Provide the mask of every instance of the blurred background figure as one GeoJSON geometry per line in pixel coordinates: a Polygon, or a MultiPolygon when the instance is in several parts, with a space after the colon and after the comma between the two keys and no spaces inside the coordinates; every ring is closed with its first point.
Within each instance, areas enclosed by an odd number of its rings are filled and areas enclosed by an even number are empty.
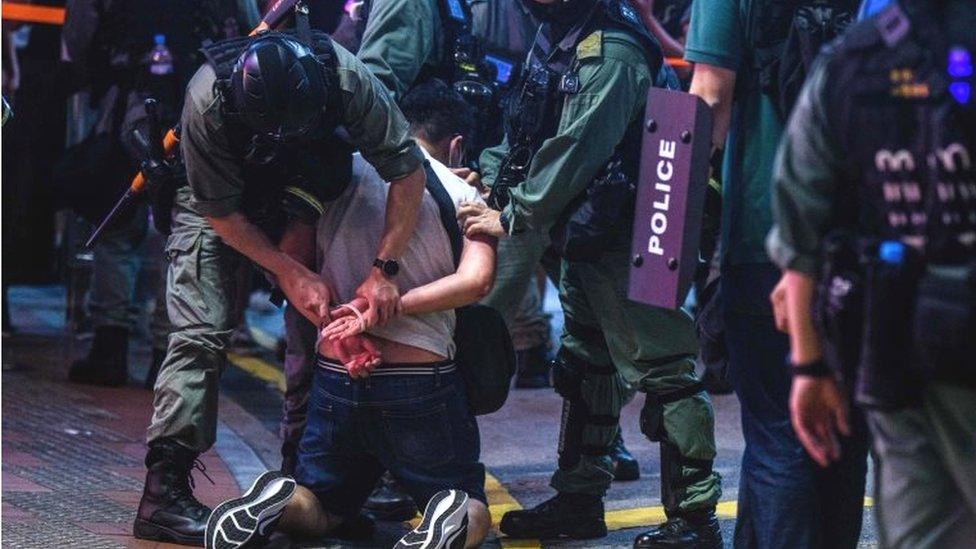
{"type": "MultiPolygon", "coordinates": [[[[64,72],[80,93],[71,100],[70,147],[64,159],[59,163],[55,183],[59,196],[88,222],[98,223],[121,193],[148,151],[148,134],[144,101],[151,96],[158,102],[162,127],[175,125],[182,103],[183,89],[200,62],[199,48],[204,41],[238,35],[246,24],[247,12],[240,13],[234,0],[171,1],[157,0],[68,0],[63,31],[63,57],[69,70],[64,72]]],[[[147,240],[151,232],[148,208],[143,204],[127,212],[105,232],[94,248],[91,283],[86,306],[95,333],[88,355],[72,364],[69,374],[70,381],[103,385],[122,385],[128,381],[128,342],[142,308],[135,293],[140,272],[148,271],[158,293],[164,291],[162,252],[158,236],[147,240]]],[[[153,357],[145,385],[151,387],[165,354],[169,329],[168,315],[159,294],[150,324],[153,357]]]]}

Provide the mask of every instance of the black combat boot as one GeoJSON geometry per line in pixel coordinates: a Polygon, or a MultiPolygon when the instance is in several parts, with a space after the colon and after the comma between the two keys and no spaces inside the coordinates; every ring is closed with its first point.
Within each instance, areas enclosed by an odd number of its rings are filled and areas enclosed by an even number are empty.
{"type": "Polygon", "coordinates": [[[298,454],[298,447],[297,443],[291,440],[285,440],[282,444],[281,451],[282,459],[280,468],[280,472],[288,476],[294,476],[297,468],[298,454]]]}
{"type": "Polygon", "coordinates": [[[362,507],[368,512],[380,520],[393,521],[405,521],[414,518],[418,512],[418,508],[410,496],[404,492],[393,477],[387,472],[381,478],[376,487],[362,507]]]}
{"type": "Polygon", "coordinates": [[[634,549],[721,549],[723,545],[718,521],[714,513],[714,507],[685,513],[671,518],[656,528],[641,534],[634,540],[634,549]]]}
{"type": "Polygon", "coordinates": [[[545,501],[533,508],[507,512],[503,517],[499,529],[509,537],[521,539],[552,539],[562,537],[578,539],[590,539],[603,537],[607,535],[602,497],[587,494],[559,493],[554,497],[545,501]]]}
{"type": "Polygon", "coordinates": [[[525,388],[529,389],[542,388],[547,388],[551,386],[550,379],[550,370],[546,347],[544,344],[526,350],[516,351],[517,376],[515,383],[516,388],[525,388]]]}
{"type": "Polygon", "coordinates": [[[125,328],[110,326],[96,328],[91,348],[87,357],[74,362],[69,369],[68,378],[70,382],[107,386],[121,386],[126,384],[128,380],[127,358],[129,331],[125,328]]]}
{"type": "Polygon", "coordinates": [[[609,454],[613,462],[613,473],[615,481],[631,481],[638,480],[640,476],[639,464],[626,447],[622,438],[622,435],[618,428],[618,433],[611,446],[609,454]]]}
{"type": "Polygon", "coordinates": [[[147,474],[143,493],[134,525],[135,538],[199,546],[203,545],[206,526],[212,510],[202,504],[193,496],[191,470],[195,467],[206,475],[201,465],[196,460],[197,454],[174,442],[162,441],[152,444],[146,458],[147,474]]]}
{"type": "Polygon", "coordinates": [[[152,353],[152,361],[144,384],[144,388],[151,391],[153,390],[161,368],[167,353],[166,349],[159,349],[153,348],[152,353]]]}

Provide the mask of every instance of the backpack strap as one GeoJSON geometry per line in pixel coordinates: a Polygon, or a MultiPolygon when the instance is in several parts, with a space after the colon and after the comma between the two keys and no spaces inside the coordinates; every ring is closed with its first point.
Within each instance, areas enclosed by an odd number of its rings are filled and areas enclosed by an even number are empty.
{"type": "Polygon", "coordinates": [[[433,169],[429,161],[425,160],[424,165],[426,176],[426,188],[430,193],[437,205],[442,224],[447,233],[451,246],[455,269],[459,266],[463,242],[463,238],[457,222],[456,210],[452,199],[433,169]]]}
{"type": "Polygon", "coordinates": [[[309,10],[308,6],[304,0],[301,0],[295,4],[295,27],[297,36],[299,41],[310,48],[313,48],[313,44],[309,19],[309,10]]]}

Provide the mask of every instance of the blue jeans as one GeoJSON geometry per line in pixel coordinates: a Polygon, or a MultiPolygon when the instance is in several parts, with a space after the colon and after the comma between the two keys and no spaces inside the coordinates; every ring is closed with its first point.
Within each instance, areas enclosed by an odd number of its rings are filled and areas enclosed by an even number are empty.
{"type": "Polygon", "coordinates": [[[357,514],[384,471],[389,470],[422,510],[435,493],[447,489],[460,489],[474,499],[485,502],[485,468],[480,462],[480,435],[476,421],[468,406],[463,380],[457,372],[422,375],[376,375],[360,380],[352,380],[348,375],[315,367],[309,401],[307,422],[299,447],[296,482],[314,492],[326,511],[338,516],[351,517],[357,514]]]}
{"type": "Polygon", "coordinates": [[[840,549],[856,547],[861,530],[867,463],[868,439],[863,417],[851,417],[855,435],[843,441],[842,460],[825,469],[820,468],[808,456],[793,432],[788,407],[791,378],[785,362],[789,352],[788,337],[776,330],[768,297],[781,274],[772,264],[749,264],[723,268],[722,289],[727,346],[730,360],[729,377],[741,404],[741,419],[745,445],[741,468],[734,548],[840,549]]]}

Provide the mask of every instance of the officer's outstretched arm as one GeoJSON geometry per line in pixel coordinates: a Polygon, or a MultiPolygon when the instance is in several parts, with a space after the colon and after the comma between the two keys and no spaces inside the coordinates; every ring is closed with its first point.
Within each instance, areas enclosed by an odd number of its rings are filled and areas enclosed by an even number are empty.
{"type": "MultiPolygon", "coordinates": [[[[427,176],[422,168],[418,168],[405,177],[391,182],[388,195],[385,217],[385,224],[376,257],[384,260],[395,259],[401,257],[415,229],[419,207],[423,196],[427,176]]],[[[367,278],[357,289],[356,294],[367,299],[370,306],[366,316],[369,326],[385,323],[401,313],[400,295],[394,279],[388,278],[378,267],[373,267],[367,278]]]]}
{"type": "Polygon", "coordinates": [[[274,245],[264,232],[248,221],[243,214],[236,212],[223,216],[206,218],[217,234],[224,242],[272,274],[291,304],[317,327],[328,320],[328,308],[330,297],[328,288],[321,278],[313,273],[298,261],[274,245]]]}
{"type": "Polygon", "coordinates": [[[585,189],[610,159],[632,121],[640,115],[653,79],[642,52],[635,43],[605,36],[601,56],[580,60],[580,92],[566,97],[557,134],[543,143],[533,158],[525,181],[511,190],[512,202],[507,209],[514,231],[529,229],[539,231],[549,230],[569,203],[585,189]]]}

